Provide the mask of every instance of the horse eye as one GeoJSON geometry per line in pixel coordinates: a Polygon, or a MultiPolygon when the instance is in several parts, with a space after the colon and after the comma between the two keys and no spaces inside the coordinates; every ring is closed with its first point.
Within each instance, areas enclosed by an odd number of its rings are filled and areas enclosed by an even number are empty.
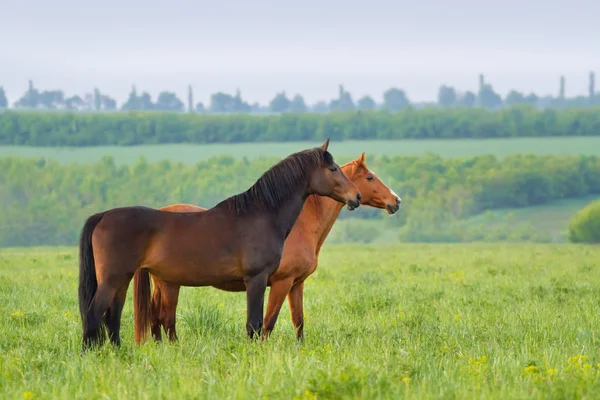
{"type": "Polygon", "coordinates": [[[332,167],[328,169],[331,171],[334,172],[338,169],[336,167],[332,167]]]}
{"type": "Polygon", "coordinates": [[[372,181],[374,179],[373,176],[367,176],[367,178],[365,178],[369,181],[372,181]]]}

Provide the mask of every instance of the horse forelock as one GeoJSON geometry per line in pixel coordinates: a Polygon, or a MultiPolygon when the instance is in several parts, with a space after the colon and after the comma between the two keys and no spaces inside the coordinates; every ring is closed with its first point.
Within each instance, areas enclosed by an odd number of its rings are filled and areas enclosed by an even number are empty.
{"type": "Polygon", "coordinates": [[[225,200],[229,207],[237,213],[243,213],[253,207],[263,210],[271,210],[280,206],[289,196],[297,191],[300,186],[306,184],[311,172],[323,162],[333,162],[333,158],[330,153],[318,148],[306,150],[290,155],[271,167],[245,192],[233,196],[225,200]]]}

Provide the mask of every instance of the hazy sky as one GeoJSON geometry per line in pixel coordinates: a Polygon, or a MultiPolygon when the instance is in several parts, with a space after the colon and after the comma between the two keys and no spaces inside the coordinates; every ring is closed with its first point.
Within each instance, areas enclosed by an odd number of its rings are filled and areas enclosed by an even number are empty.
{"type": "Polygon", "coordinates": [[[12,102],[22,95],[30,78],[39,89],[64,89],[67,95],[89,93],[95,87],[123,102],[133,84],[155,96],[162,90],[172,90],[185,98],[188,83],[194,86],[196,101],[208,102],[210,94],[220,90],[233,93],[238,86],[247,101],[267,103],[277,91],[284,90],[289,94],[302,93],[308,103],[335,98],[339,82],[356,98],[368,93],[379,101],[384,90],[392,86],[404,88],[412,101],[435,100],[439,84],[449,84],[463,90],[476,90],[480,71],[503,96],[512,88],[543,95],[557,93],[560,73],[566,75],[567,96],[586,93],[589,70],[595,70],[600,79],[600,1],[562,0],[501,0],[341,1],[310,0],[289,2],[256,0],[234,1],[195,1],[103,0],[92,3],[72,0],[0,0],[0,81],[12,102]]]}

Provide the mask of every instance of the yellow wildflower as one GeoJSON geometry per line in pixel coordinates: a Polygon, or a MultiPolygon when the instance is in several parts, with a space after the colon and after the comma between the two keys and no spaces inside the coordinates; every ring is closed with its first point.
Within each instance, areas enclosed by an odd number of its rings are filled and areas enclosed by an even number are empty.
{"type": "Polygon", "coordinates": [[[568,359],[568,363],[571,364],[575,364],[579,363],[579,364],[584,361],[587,360],[587,356],[583,355],[578,355],[571,357],[568,359]]]}
{"type": "Polygon", "coordinates": [[[557,370],[555,369],[549,369],[545,372],[550,376],[552,376],[556,374],[557,372],[557,370]]]}
{"type": "Polygon", "coordinates": [[[24,316],[25,314],[24,312],[20,311],[16,311],[11,314],[11,317],[16,318],[20,318],[24,316]]]}
{"type": "Polygon", "coordinates": [[[537,373],[538,371],[538,370],[537,366],[533,365],[531,365],[525,368],[525,373],[537,373]]]}
{"type": "Polygon", "coordinates": [[[412,379],[409,377],[403,377],[401,381],[405,383],[406,384],[410,383],[412,379]]]}
{"type": "Polygon", "coordinates": [[[23,397],[27,399],[32,399],[36,397],[35,393],[28,391],[22,393],[23,397]]]}

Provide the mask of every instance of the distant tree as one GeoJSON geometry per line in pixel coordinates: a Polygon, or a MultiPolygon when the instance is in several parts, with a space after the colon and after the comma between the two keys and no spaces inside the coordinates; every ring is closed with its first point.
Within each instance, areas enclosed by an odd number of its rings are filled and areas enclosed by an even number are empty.
{"type": "Polygon", "coordinates": [[[94,109],[94,97],[93,93],[87,93],[83,95],[84,106],[84,110],[89,111],[95,110],[94,109]]]}
{"type": "Polygon", "coordinates": [[[439,88],[438,97],[438,104],[442,107],[450,107],[454,106],[457,100],[457,95],[455,89],[451,87],[443,85],[439,88]]]}
{"type": "Polygon", "coordinates": [[[559,99],[564,100],[565,98],[565,77],[561,75],[560,80],[559,95],[559,99]]]}
{"type": "Polygon", "coordinates": [[[469,91],[468,91],[463,94],[459,96],[458,97],[457,101],[457,105],[464,107],[471,108],[475,106],[476,102],[476,96],[473,92],[469,91]]]}
{"type": "Polygon", "coordinates": [[[183,102],[179,99],[175,93],[171,92],[164,91],[159,94],[156,103],[153,108],[157,110],[168,111],[176,111],[180,112],[184,111],[185,106],[183,102]]]}
{"type": "Polygon", "coordinates": [[[538,101],[538,96],[533,93],[531,93],[524,98],[526,99],[524,99],[526,103],[532,105],[536,105],[538,101]]]}
{"type": "Polygon", "coordinates": [[[238,89],[235,96],[231,96],[230,94],[219,92],[212,95],[211,98],[210,111],[223,113],[230,112],[248,112],[251,110],[251,106],[247,103],[242,100],[241,94],[238,89]]]}
{"type": "Polygon", "coordinates": [[[514,90],[511,90],[508,94],[505,99],[505,103],[508,105],[522,104],[526,102],[525,100],[525,96],[521,93],[514,90]]]}
{"type": "Polygon", "coordinates": [[[206,111],[204,106],[202,102],[198,102],[195,107],[195,112],[202,113],[204,113],[206,111]]]}
{"type": "Polygon", "coordinates": [[[357,103],[357,108],[361,110],[374,110],[376,107],[376,103],[370,96],[366,95],[359,99],[357,103]]]}
{"type": "Polygon", "coordinates": [[[100,105],[102,110],[112,111],[117,109],[117,105],[116,100],[106,95],[100,95],[100,105]]]}
{"type": "Polygon", "coordinates": [[[155,107],[152,101],[151,97],[148,92],[143,92],[138,98],[138,104],[137,102],[138,108],[136,109],[141,110],[153,110],[155,107]]]}
{"type": "Polygon", "coordinates": [[[81,97],[77,95],[75,95],[65,100],[65,105],[66,109],[71,110],[80,110],[84,109],[85,105],[85,103],[81,97]]]}
{"type": "Polygon", "coordinates": [[[291,101],[286,97],[285,91],[284,91],[277,93],[275,97],[271,100],[269,107],[272,112],[284,112],[289,110],[291,105],[291,101]]]}
{"type": "Polygon", "coordinates": [[[190,112],[190,113],[194,112],[193,101],[193,90],[191,85],[189,85],[188,88],[188,112],[190,112]]]}
{"type": "Polygon", "coordinates": [[[24,95],[15,103],[15,107],[20,108],[37,108],[39,101],[39,94],[38,90],[34,88],[33,82],[30,79],[28,89],[24,95]]]}
{"type": "Polygon", "coordinates": [[[595,97],[595,73],[590,71],[589,78],[588,93],[591,100],[593,100],[595,97]]]}
{"type": "Polygon", "coordinates": [[[241,91],[238,89],[236,89],[236,94],[233,98],[233,103],[232,107],[234,112],[250,112],[252,107],[246,102],[242,100],[241,91]]]}
{"type": "Polygon", "coordinates": [[[500,95],[493,91],[493,87],[489,84],[484,84],[480,90],[478,96],[478,102],[480,106],[486,108],[490,109],[494,109],[502,105],[502,99],[500,95]]]}
{"type": "Polygon", "coordinates": [[[57,90],[55,91],[45,91],[38,94],[38,107],[49,109],[58,109],[64,107],[64,95],[62,91],[57,90]]]}
{"type": "Polygon", "coordinates": [[[307,111],[307,107],[303,98],[300,94],[296,94],[292,100],[289,107],[290,111],[297,112],[305,112],[307,111]]]}
{"type": "Polygon", "coordinates": [[[264,107],[259,104],[261,103],[255,102],[251,105],[251,112],[263,112],[268,111],[268,107],[264,107]]]}
{"type": "Polygon", "coordinates": [[[337,99],[331,101],[329,105],[329,109],[332,110],[348,111],[355,110],[355,106],[351,95],[349,92],[345,91],[343,85],[339,85],[339,91],[337,99]]]}
{"type": "Polygon", "coordinates": [[[102,108],[102,98],[100,92],[96,87],[94,90],[94,107],[95,111],[100,111],[102,108]]]}
{"type": "Polygon", "coordinates": [[[0,109],[4,109],[8,108],[8,102],[4,88],[1,85],[0,88],[0,109]]]}
{"type": "Polygon", "coordinates": [[[384,94],[384,106],[387,110],[392,111],[398,111],[409,107],[410,103],[404,91],[400,89],[396,88],[389,88],[384,94]]]}
{"type": "Polygon", "coordinates": [[[210,112],[233,112],[233,98],[231,95],[221,92],[219,92],[211,95],[210,112]]]}
{"type": "Polygon", "coordinates": [[[537,96],[534,94],[524,95],[524,94],[514,90],[511,90],[508,94],[504,101],[505,104],[510,106],[520,104],[526,104],[535,105],[537,102],[537,96]]]}
{"type": "Polygon", "coordinates": [[[136,86],[134,85],[133,84],[132,89],[126,102],[122,105],[121,109],[124,110],[138,110],[139,108],[139,100],[137,94],[136,86]]]}
{"type": "Polygon", "coordinates": [[[329,111],[329,109],[327,103],[323,101],[320,101],[318,102],[312,106],[312,111],[319,113],[324,113],[329,111]]]}

